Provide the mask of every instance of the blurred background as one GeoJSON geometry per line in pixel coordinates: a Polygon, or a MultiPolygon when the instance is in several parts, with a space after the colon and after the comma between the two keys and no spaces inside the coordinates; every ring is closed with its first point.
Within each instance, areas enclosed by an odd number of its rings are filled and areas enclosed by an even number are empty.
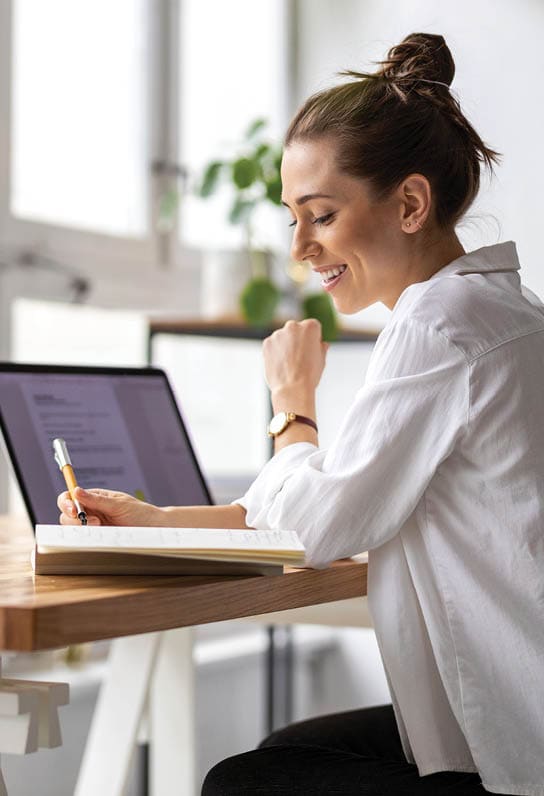
{"type": "MultiPolygon", "coordinates": [[[[305,297],[319,290],[306,270],[289,260],[289,214],[277,205],[275,157],[290,116],[308,94],[334,83],[341,69],[368,69],[410,31],[443,33],[458,66],[452,89],[484,141],[503,154],[503,161],[458,230],[467,249],[512,239],[517,242],[525,285],[544,296],[544,270],[541,252],[544,110],[542,99],[544,4],[539,0],[410,0],[86,0],[0,0],[0,358],[14,361],[128,365],[156,364],[168,370],[215,498],[224,502],[242,493],[270,454],[264,428],[270,411],[261,366],[259,331],[248,336],[238,298],[249,280],[262,273],[278,289],[273,321],[302,316],[305,297]],[[236,425],[226,420],[234,411],[242,419],[236,425]]],[[[263,661],[267,645],[266,630],[258,625],[231,623],[197,629],[199,776],[216,760],[254,746],[267,731],[263,661]]],[[[372,629],[294,628],[293,704],[275,722],[390,700],[372,629]]],[[[61,749],[24,758],[4,757],[2,765],[10,794],[71,795],[96,692],[104,670],[107,645],[94,645],[72,669],[72,704],[64,710],[65,744],[61,749]]],[[[375,337],[387,319],[387,310],[378,304],[353,317],[337,319],[343,332],[331,347],[328,366],[318,398],[321,443],[327,445],[364,374],[375,337]]],[[[25,511],[5,461],[0,469],[0,511],[25,511]]],[[[13,673],[35,667],[66,667],[66,656],[58,653],[38,662],[17,655],[6,663],[13,673]]],[[[131,794],[143,792],[136,760],[131,794]]]]}

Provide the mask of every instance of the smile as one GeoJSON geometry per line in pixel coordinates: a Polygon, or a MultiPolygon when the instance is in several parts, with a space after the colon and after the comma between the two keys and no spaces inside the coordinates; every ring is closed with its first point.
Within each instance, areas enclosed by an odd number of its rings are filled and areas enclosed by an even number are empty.
{"type": "Polygon", "coordinates": [[[339,281],[344,272],[346,271],[347,267],[346,265],[339,265],[341,266],[336,266],[329,270],[321,271],[320,274],[322,278],[321,285],[325,290],[331,290],[339,281]]]}

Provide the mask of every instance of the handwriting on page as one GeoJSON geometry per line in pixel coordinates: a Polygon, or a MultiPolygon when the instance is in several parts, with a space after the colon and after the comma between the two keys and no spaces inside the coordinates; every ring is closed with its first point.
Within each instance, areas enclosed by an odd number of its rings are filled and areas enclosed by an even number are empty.
{"type": "Polygon", "coordinates": [[[293,532],[285,531],[264,530],[266,531],[247,531],[239,532],[227,531],[229,542],[233,546],[244,544],[251,548],[284,548],[291,543],[295,542],[295,538],[288,538],[293,532]]]}

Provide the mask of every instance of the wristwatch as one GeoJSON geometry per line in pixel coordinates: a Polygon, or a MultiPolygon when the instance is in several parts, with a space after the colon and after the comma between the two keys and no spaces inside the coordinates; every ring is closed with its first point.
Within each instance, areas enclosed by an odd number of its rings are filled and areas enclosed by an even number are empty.
{"type": "Polygon", "coordinates": [[[268,426],[268,436],[275,437],[279,435],[293,422],[300,422],[310,426],[317,432],[318,428],[316,422],[310,418],[291,412],[282,411],[275,415],[271,420],[268,426]]]}

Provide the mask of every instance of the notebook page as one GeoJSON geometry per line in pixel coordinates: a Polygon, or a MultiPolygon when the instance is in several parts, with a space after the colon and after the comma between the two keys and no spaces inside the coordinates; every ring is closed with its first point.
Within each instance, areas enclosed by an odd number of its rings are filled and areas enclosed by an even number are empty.
{"type": "Polygon", "coordinates": [[[202,550],[283,551],[304,552],[304,548],[295,531],[282,530],[208,529],[145,527],[83,526],[40,525],[36,527],[36,543],[41,547],[51,547],[67,549],[111,549],[128,550],[132,549],[145,550],[202,550]]]}

